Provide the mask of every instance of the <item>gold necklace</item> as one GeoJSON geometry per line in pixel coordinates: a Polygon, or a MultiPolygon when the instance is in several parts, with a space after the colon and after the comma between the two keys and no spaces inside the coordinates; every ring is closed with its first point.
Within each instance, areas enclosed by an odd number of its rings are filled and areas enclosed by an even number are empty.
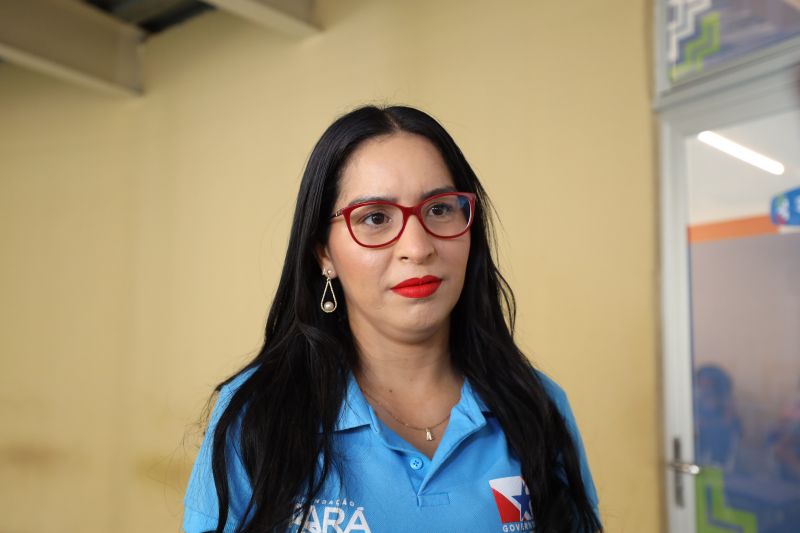
{"type": "Polygon", "coordinates": [[[425,427],[417,427],[406,423],[395,415],[381,402],[363,389],[361,389],[362,393],[374,401],[394,419],[405,427],[415,430],[426,432],[426,441],[433,441],[435,438],[431,430],[439,426],[448,420],[450,417],[449,413],[443,420],[433,425],[425,427]]]}

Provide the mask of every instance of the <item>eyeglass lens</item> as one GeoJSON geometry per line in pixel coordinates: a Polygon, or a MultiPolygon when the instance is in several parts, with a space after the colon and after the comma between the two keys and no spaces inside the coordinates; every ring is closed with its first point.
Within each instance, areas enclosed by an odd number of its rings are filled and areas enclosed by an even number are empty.
{"type": "MultiPolygon", "coordinates": [[[[395,206],[383,204],[374,204],[359,207],[353,210],[350,215],[350,225],[356,239],[362,244],[374,246],[388,243],[398,236],[403,226],[403,212],[395,206]]],[[[439,237],[453,237],[463,232],[469,224],[472,216],[469,197],[456,194],[437,196],[423,204],[420,210],[423,226],[431,233],[439,237]]]]}

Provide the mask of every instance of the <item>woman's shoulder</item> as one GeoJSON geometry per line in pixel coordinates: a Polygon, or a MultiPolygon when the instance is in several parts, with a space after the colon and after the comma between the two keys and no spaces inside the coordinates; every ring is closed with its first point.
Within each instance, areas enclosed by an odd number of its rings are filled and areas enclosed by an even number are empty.
{"type": "MultiPolygon", "coordinates": [[[[185,504],[183,527],[186,532],[205,531],[216,528],[216,519],[218,512],[216,488],[214,483],[212,463],[213,459],[213,445],[216,427],[227,408],[233,396],[252,375],[257,368],[248,368],[241,371],[226,382],[220,389],[208,423],[203,441],[194,463],[184,499],[185,504]]],[[[228,517],[228,522],[225,531],[232,530],[242,515],[250,496],[250,486],[239,448],[239,439],[241,428],[241,413],[238,413],[226,440],[226,460],[228,467],[228,481],[231,512],[228,517]]]]}
{"type": "Polygon", "coordinates": [[[257,370],[259,366],[255,366],[247,367],[241,370],[226,382],[220,389],[220,396],[224,396],[228,398],[234,394],[257,370]]]}
{"type": "Polygon", "coordinates": [[[222,385],[218,393],[210,421],[210,425],[214,425],[220,417],[222,413],[227,407],[234,395],[255,372],[258,367],[249,367],[240,371],[222,385]]]}
{"type": "MultiPolygon", "coordinates": [[[[206,432],[213,433],[223,414],[227,411],[233,397],[236,393],[256,371],[257,367],[250,367],[240,371],[223,384],[219,391],[208,421],[206,432]]],[[[244,414],[245,408],[241,408],[235,415],[234,421],[231,427],[230,440],[238,452],[238,438],[240,435],[242,419],[244,414]]]]}
{"type": "Polygon", "coordinates": [[[564,420],[578,447],[581,454],[584,454],[582,441],[576,420],[566,392],[556,381],[540,370],[534,369],[535,373],[543,387],[564,420]]]}
{"type": "Polygon", "coordinates": [[[580,431],[565,391],[558,383],[543,372],[535,368],[534,371],[548,395],[552,400],[563,418],[575,444],[580,463],[581,473],[587,496],[597,515],[600,516],[597,510],[598,504],[598,500],[597,491],[589,467],[586,453],[580,431]]]}
{"type": "Polygon", "coordinates": [[[562,413],[569,408],[569,403],[566,392],[564,390],[555,380],[539,369],[533,369],[534,374],[539,380],[545,391],[562,413]]]}

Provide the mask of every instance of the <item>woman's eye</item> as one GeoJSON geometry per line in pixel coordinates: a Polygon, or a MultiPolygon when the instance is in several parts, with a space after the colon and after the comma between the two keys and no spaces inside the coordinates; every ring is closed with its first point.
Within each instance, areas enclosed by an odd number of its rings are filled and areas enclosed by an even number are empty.
{"type": "Polygon", "coordinates": [[[443,216],[451,213],[453,208],[449,205],[444,203],[435,204],[429,208],[429,213],[435,216],[443,216]]]}
{"type": "Polygon", "coordinates": [[[375,226],[380,225],[386,224],[389,220],[388,216],[384,213],[380,212],[375,212],[364,216],[359,221],[359,223],[371,225],[375,226]]]}

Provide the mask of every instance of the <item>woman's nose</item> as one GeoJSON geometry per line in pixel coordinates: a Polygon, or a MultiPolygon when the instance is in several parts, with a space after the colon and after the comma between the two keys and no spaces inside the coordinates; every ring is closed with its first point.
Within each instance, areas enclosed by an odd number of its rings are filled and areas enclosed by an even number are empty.
{"type": "Polygon", "coordinates": [[[434,254],[435,250],[433,241],[434,237],[427,232],[417,217],[412,214],[407,221],[404,229],[399,239],[395,245],[395,251],[398,257],[420,263],[427,259],[430,256],[434,254]]]}

